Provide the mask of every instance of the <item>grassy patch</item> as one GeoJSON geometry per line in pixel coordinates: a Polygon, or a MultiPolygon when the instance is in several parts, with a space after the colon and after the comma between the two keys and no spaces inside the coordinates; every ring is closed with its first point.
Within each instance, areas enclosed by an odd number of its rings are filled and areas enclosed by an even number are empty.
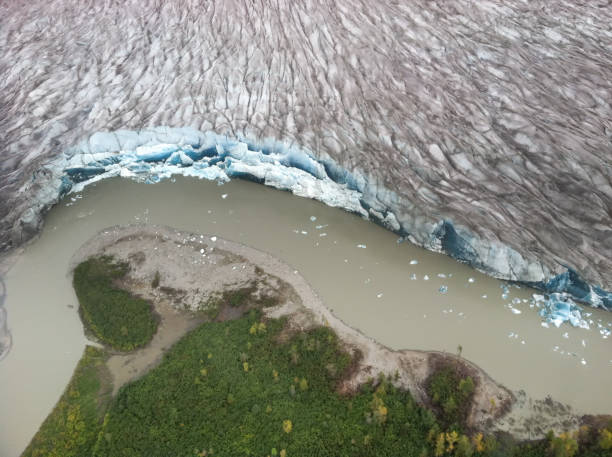
{"type": "Polygon", "coordinates": [[[83,322],[87,329],[101,341],[116,349],[124,351],[134,349],[147,344],[156,332],[158,323],[149,303],[142,299],[135,297],[128,292],[117,288],[112,282],[124,277],[129,269],[128,264],[115,262],[112,257],[104,256],[90,259],[78,265],[74,272],[73,284],[80,304],[79,311],[83,322]]]}
{"type": "Polygon", "coordinates": [[[107,357],[106,351],[91,346],[87,346],[82,357],[68,386],[58,403],[39,429],[22,456],[27,457],[90,457],[101,425],[101,416],[108,403],[111,389],[107,380],[104,363],[107,357]]]}

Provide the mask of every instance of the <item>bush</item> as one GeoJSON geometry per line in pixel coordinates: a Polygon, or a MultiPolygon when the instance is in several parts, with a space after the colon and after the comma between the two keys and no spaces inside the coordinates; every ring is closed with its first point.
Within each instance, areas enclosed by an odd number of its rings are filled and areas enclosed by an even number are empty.
{"type": "Polygon", "coordinates": [[[206,323],[179,341],[168,353],[160,365],[141,379],[123,388],[108,414],[108,421],[99,435],[112,438],[99,440],[95,456],[194,455],[194,449],[225,456],[271,455],[271,448],[288,456],[419,456],[427,446],[426,435],[436,421],[426,410],[416,405],[409,393],[396,389],[385,377],[366,385],[354,395],[342,396],[335,390],[352,363],[350,356],[341,349],[337,336],[327,327],[296,334],[287,341],[278,338],[285,325],[282,320],[269,320],[262,329],[260,314],[255,311],[237,320],[206,323]]]}
{"type": "Polygon", "coordinates": [[[109,384],[102,381],[106,376],[101,376],[107,356],[104,350],[87,346],[71,380],[56,406],[44,422],[22,455],[24,457],[90,457],[101,423],[105,402],[100,402],[100,395],[106,390],[110,390],[109,384]]]}
{"type": "Polygon", "coordinates": [[[440,419],[444,427],[455,430],[461,430],[467,417],[475,387],[471,377],[462,378],[454,366],[448,365],[439,369],[431,376],[427,383],[427,390],[433,404],[438,408],[440,419]]]}
{"type": "Polygon", "coordinates": [[[151,340],[157,329],[158,323],[150,304],[144,300],[133,296],[129,292],[119,289],[114,285],[114,281],[123,278],[129,270],[128,264],[115,262],[112,257],[104,256],[90,259],[78,265],[74,272],[73,285],[79,301],[79,311],[86,329],[101,341],[118,350],[126,351],[145,345],[151,340]]]}

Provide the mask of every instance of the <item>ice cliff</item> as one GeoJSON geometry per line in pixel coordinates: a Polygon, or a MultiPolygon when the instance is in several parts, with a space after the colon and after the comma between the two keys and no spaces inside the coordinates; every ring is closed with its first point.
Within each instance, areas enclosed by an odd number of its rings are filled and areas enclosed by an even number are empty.
{"type": "Polygon", "coordinates": [[[25,241],[39,231],[44,213],[66,189],[115,173],[153,180],[176,171],[212,178],[249,177],[370,216],[418,244],[447,253],[497,277],[527,282],[548,291],[567,290],[574,298],[609,308],[612,285],[612,85],[612,11],[609,1],[515,0],[378,2],[375,7],[362,0],[279,2],[125,0],[120,3],[105,0],[2,2],[0,8],[0,248],[5,251],[25,241]],[[162,125],[191,127],[186,131],[151,128],[162,125]]]}
{"type": "MultiPolygon", "coordinates": [[[[414,243],[431,250],[443,252],[488,274],[503,279],[525,283],[544,291],[553,293],[554,303],[562,303],[559,294],[599,307],[612,309],[612,294],[598,287],[589,285],[571,268],[555,276],[543,264],[526,259],[513,249],[500,243],[482,239],[465,228],[456,226],[450,220],[432,221],[423,220],[420,226],[402,214],[397,194],[371,181],[367,175],[348,172],[331,159],[318,159],[311,153],[291,145],[271,140],[258,142],[245,139],[236,139],[210,132],[203,133],[191,128],[158,127],[139,131],[98,132],[64,152],[41,168],[40,172],[46,181],[37,193],[31,194],[31,204],[22,223],[30,223],[29,215],[36,217],[53,205],[66,193],[80,191],[87,185],[102,179],[119,176],[138,180],[147,183],[153,183],[176,174],[223,182],[233,178],[246,179],[291,192],[298,196],[316,199],[330,206],[337,207],[359,214],[384,226],[414,243]]],[[[30,194],[27,186],[20,191],[30,194]]],[[[563,319],[571,321],[569,313],[563,319]]]]}

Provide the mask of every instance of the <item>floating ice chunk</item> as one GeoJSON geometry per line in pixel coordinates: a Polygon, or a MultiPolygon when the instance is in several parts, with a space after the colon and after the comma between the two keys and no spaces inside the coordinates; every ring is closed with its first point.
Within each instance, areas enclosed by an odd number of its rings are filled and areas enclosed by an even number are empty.
{"type": "Polygon", "coordinates": [[[429,276],[428,275],[424,275],[423,279],[426,281],[429,280],[429,276]]]}
{"type": "Polygon", "coordinates": [[[542,295],[536,294],[531,295],[536,302],[542,301],[546,301],[545,297],[542,295]]]}
{"type": "Polygon", "coordinates": [[[541,322],[541,326],[545,328],[549,328],[549,324],[546,322],[541,322]]]}
{"type": "Polygon", "coordinates": [[[559,350],[559,346],[554,346],[553,349],[554,352],[557,352],[559,350]]]}
{"type": "Polygon", "coordinates": [[[446,294],[448,291],[448,287],[444,285],[443,285],[439,288],[439,292],[443,294],[446,294]]]}
{"type": "Polygon", "coordinates": [[[508,295],[509,297],[508,293],[504,292],[501,297],[505,300],[508,299],[508,295]]]}
{"type": "Polygon", "coordinates": [[[446,278],[447,276],[447,275],[443,273],[439,273],[436,275],[440,278],[446,278]]]}
{"type": "Polygon", "coordinates": [[[513,314],[517,315],[522,313],[521,310],[519,310],[515,308],[510,308],[513,314]]]}
{"type": "Polygon", "coordinates": [[[583,365],[587,365],[587,363],[585,359],[583,357],[581,360],[581,364],[583,365]]]}
{"type": "Polygon", "coordinates": [[[468,283],[474,283],[475,281],[475,279],[471,277],[469,278],[468,279],[468,283]]]}
{"type": "Polygon", "coordinates": [[[221,197],[222,199],[226,199],[228,196],[228,194],[222,194],[221,197]]]}
{"type": "Polygon", "coordinates": [[[586,343],[584,339],[581,341],[582,346],[585,347],[586,347],[586,343]]]}
{"type": "Polygon", "coordinates": [[[481,298],[486,299],[487,297],[487,295],[485,294],[481,296],[483,297],[481,298]]]}
{"type": "Polygon", "coordinates": [[[418,260],[417,260],[414,259],[410,261],[410,265],[415,265],[419,263],[418,260]]]}
{"type": "Polygon", "coordinates": [[[569,337],[568,332],[565,332],[562,336],[563,338],[568,339],[569,337]]]}
{"type": "Polygon", "coordinates": [[[566,296],[558,293],[552,293],[543,304],[539,313],[547,322],[552,323],[558,327],[564,322],[569,322],[572,326],[586,329],[590,329],[590,323],[583,319],[581,313],[582,309],[566,296]]]}
{"type": "Polygon", "coordinates": [[[204,249],[200,249],[200,253],[203,254],[205,252],[204,249]]]}
{"type": "Polygon", "coordinates": [[[217,237],[215,236],[213,236],[209,239],[213,242],[216,242],[217,241],[217,237]]]}
{"type": "Polygon", "coordinates": [[[383,297],[383,293],[378,293],[376,297],[380,299],[381,298],[383,297]]]}
{"type": "Polygon", "coordinates": [[[302,229],[301,234],[306,235],[309,233],[307,231],[303,231],[302,229]]]}
{"type": "Polygon", "coordinates": [[[318,225],[317,224],[316,229],[319,230],[328,226],[328,224],[324,224],[326,225],[318,225]]]}
{"type": "Polygon", "coordinates": [[[524,345],[526,344],[524,339],[523,341],[522,339],[521,344],[524,345]]]}
{"type": "Polygon", "coordinates": [[[517,305],[521,303],[521,300],[520,299],[515,297],[515,298],[512,299],[512,303],[513,305],[517,305]]]}
{"type": "Polygon", "coordinates": [[[319,237],[326,237],[327,235],[327,233],[323,233],[319,234],[319,237]]]}
{"type": "Polygon", "coordinates": [[[310,221],[314,222],[315,221],[317,220],[317,217],[315,216],[310,216],[310,221]]]}
{"type": "Polygon", "coordinates": [[[414,274],[411,274],[410,279],[413,280],[417,280],[417,278],[416,274],[412,273],[414,274]]]}
{"type": "Polygon", "coordinates": [[[366,249],[367,246],[364,244],[359,244],[358,243],[357,248],[366,249]]]}

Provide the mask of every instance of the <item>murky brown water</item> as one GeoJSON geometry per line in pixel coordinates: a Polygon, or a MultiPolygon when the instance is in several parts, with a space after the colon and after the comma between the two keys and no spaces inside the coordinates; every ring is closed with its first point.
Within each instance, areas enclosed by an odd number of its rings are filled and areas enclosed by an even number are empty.
{"type": "MultiPolygon", "coordinates": [[[[612,339],[602,339],[598,332],[569,327],[543,329],[536,311],[523,302],[514,306],[522,314],[514,314],[506,305],[514,298],[529,299],[533,290],[511,288],[508,299],[502,299],[501,283],[449,258],[404,243],[397,244],[397,236],[352,214],[253,183],[237,181],[224,185],[178,177],[176,182],[167,181],[151,186],[115,178],[86,189],[82,199],[68,200],[50,212],[42,236],[29,247],[6,276],[8,321],[13,337],[13,349],[0,364],[0,456],[18,456],[56,402],[69,379],[86,342],[76,310],[77,304],[67,271],[72,252],[95,233],[110,225],[140,222],[163,224],[196,232],[214,234],[267,251],[295,266],[341,319],[392,348],[436,349],[454,352],[461,344],[464,356],[478,364],[511,389],[523,389],[537,399],[549,395],[587,413],[612,413],[612,339]],[[443,284],[449,288],[445,295],[438,290],[443,284]]],[[[612,321],[612,314],[593,310],[592,320],[612,321]]]]}

